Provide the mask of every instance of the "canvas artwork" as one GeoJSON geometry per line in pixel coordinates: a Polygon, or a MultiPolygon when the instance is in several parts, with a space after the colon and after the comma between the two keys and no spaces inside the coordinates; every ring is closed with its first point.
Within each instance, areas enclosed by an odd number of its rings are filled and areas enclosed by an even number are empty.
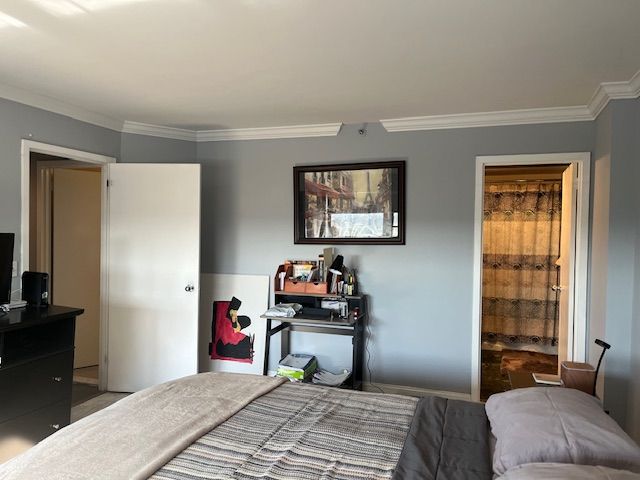
{"type": "Polygon", "coordinates": [[[262,374],[264,358],[266,324],[260,317],[268,308],[269,276],[245,275],[203,274],[201,280],[201,319],[200,323],[201,341],[205,342],[204,335],[208,346],[207,356],[201,359],[201,371],[211,371],[262,374]]]}
{"type": "Polygon", "coordinates": [[[296,220],[295,231],[296,243],[404,243],[404,162],[378,162],[374,163],[319,167],[294,167],[295,209],[296,220]]]}

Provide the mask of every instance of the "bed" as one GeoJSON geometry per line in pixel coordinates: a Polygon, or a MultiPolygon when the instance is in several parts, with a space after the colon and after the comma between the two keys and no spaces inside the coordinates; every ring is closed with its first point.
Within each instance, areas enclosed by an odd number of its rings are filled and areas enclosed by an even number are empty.
{"type": "Polygon", "coordinates": [[[292,384],[282,379],[261,376],[208,373],[183,378],[139,392],[58,432],[22,455],[0,466],[0,480],[153,479],[158,480],[235,479],[271,478],[276,479],[387,479],[398,480],[421,479],[490,479],[494,477],[490,423],[483,404],[433,397],[422,398],[352,391],[304,384],[292,384]]]}

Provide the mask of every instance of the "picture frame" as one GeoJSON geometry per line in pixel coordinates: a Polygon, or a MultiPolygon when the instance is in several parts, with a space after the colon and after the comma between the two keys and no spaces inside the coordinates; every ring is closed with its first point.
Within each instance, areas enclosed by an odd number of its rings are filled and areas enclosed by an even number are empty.
{"type": "Polygon", "coordinates": [[[294,244],[350,244],[405,245],[405,160],[400,160],[322,165],[298,166],[293,167],[294,199],[294,244]]]}

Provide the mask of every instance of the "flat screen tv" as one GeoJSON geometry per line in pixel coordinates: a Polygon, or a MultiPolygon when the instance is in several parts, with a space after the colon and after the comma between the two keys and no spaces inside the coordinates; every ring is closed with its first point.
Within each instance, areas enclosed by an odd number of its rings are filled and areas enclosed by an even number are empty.
{"type": "Polygon", "coordinates": [[[0,233],[0,304],[10,303],[12,273],[13,255],[15,235],[12,233],[0,233]]]}

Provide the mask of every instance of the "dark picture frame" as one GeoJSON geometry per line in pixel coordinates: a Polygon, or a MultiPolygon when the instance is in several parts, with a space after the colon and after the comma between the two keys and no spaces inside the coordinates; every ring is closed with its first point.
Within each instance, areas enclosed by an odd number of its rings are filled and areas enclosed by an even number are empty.
{"type": "Polygon", "coordinates": [[[294,199],[294,244],[344,244],[405,245],[405,160],[399,160],[341,164],[299,166],[293,167],[294,199]]]}

